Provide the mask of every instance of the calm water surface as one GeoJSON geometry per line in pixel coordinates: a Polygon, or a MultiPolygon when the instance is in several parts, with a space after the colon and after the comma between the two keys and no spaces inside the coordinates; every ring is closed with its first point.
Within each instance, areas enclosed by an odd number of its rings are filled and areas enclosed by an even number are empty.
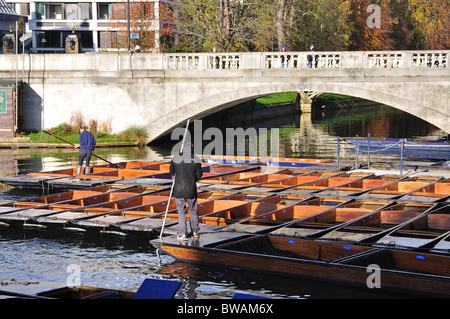
{"type": "MultiPolygon", "coordinates": [[[[166,255],[160,254],[149,243],[149,238],[144,235],[131,235],[123,236],[93,232],[72,232],[60,230],[38,230],[40,229],[19,228],[0,228],[0,280],[10,279],[66,282],[69,274],[67,270],[70,265],[80,266],[82,285],[128,289],[137,289],[145,278],[181,279],[184,284],[175,298],[195,298],[202,299],[229,298],[237,291],[251,293],[274,298],[306,299],[325,298],[393,298],[405,296],[383,294],[369,289],[357,289],[297,279],[226,268],[181,263],[166,255]]],[[[262,127],[280,127],[280,157],[336,158],[337,136],[366,136],[370,133],[374,136],[407,137],[440,137],[443,133],[424,122],[390,109],[383,111],[371,108],[354,112],[331,114],[320,114],[312,120],[310,116],[289,116],[282,118],[272,118],[255,123],[235,123],[234,127],[248,127],[252,125],[262,127]]],[[[0,151],[0,175],[10,175],[77,166],[77,152],[72,150],[4,149],[0,151]]],[[[113,162],[132,160],[159,160],[170,154],[172,143],[142,148],[124,148],[98,149],[97,154],[113,162]]],[[[41,196],[45,190],[5,189],[0,194],[0,200],[15,200],[41,196]]],[[[355,154],[344,149],[341,158],[353,159],[355,154]]],[[[386,155],[375,160],[386,160],[386,155]]],[[[101,164],[100,160],[94,160],[94,164],[101,164]]],[[[396,157],[387,160],[398,161],[396,157]]]]}

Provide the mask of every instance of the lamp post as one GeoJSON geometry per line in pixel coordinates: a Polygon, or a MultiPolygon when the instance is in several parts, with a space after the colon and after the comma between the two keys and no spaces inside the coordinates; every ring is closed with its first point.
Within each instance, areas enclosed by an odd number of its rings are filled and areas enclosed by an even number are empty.
{"type": "Polygon", "coordinates": [[[127,11],[127,36],[128,52],[130,52],[130,0],[127,0],[127,8],[126,13],[127,11]]]}

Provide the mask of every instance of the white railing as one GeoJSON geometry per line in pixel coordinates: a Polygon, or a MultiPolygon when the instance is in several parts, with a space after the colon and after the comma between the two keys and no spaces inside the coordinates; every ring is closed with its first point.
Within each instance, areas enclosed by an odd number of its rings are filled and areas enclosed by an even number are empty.
{"type": "Polygon", "coordinates": [[[217,70],[250,68],[273,69],[344,69],[350,68],[387,69],[393,69],[414,67],[423,67],[448,68],[448,51],[435,52],[429,51],[418,52],[410,51],[405,51],[361,52],[351,51],[349,52],[285,52],[243,53],[175,54],[166,55],[166,64],[168,69],[202,69],[217,70]],[[249,68],[247,64],[252,65],[249,68]]]}
{"type": "Polygon", "coordinates": [[[370,68],[399,68],[403,67],[404,57],[402,53],[394,53],[396,52],[389,53],[383,52],[385,53],[369,53],[368,56],[368,60],[367,67],[370,68]]]}
{"type": "MultiPolygon", "coordinates": [[[[223,70],[277,70],[281,71],[310,70],[376,69],[386,70],[393,69],[415,69],[426,68],[438,70],[448,69],[449,49],[441,51],[381,51],[315,52],[256,52],[234,53],[181,53],[161,54],[141,53],[137,54],[119,53],[52,54],[20,54],[20,56],[0,54],[0,72],[8,72],[12,70],[33,71],[65,71],[88,70],[106,71],[149,70],[207,70],[213,72],[223,70]]],[[[2,77],[10,76],[6,74],[2,77]]]]}
{"type": "Polygon", "coordinates": [[[448,67],[448,53],[442,52],[436,53],[430,52],[427,52],[423,53],[419,53],[413,54],[412,59],[412,67],[427,67],[444,68],[448,67]]]}

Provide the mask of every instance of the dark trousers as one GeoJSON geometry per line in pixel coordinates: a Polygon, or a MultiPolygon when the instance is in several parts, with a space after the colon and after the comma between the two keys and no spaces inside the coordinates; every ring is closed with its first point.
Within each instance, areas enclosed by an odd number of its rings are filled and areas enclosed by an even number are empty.
{"type": "Polygon", "coordinates": [[[81,149],[79,153],[79,165],[77,165],[81,167],[83,164],[84,159],[86,159],[86,167],[89,167],[90,163],[91,155],[92,157],[92,152],[91,150],[87,150],[81,149]]]}
{"type": "Polygon", "coordinates": [[[178,232],[178,236],[182,236],[183,234],[188,235],[187,231],[186,214],[187,210],[186,207],[186,203],[187,203],[189,210],[190,221],[191,227],[192,232],[198,232],[199,230],[198,214],[197,205],[197,198],[188,199],[180,198],[175,198],[176,206],[178,211],[179,227],[178,232]]]}

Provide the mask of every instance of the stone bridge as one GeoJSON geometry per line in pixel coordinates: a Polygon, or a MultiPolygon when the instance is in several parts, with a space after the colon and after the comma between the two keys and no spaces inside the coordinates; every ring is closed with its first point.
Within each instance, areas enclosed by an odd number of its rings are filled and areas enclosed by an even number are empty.
{"type": "Polygon", "coordinates": [[[0,81],[24,81],[23,110],[25,118],[24,130],[45,130],[64,122],[70,122],[71,116],[82,115],[85,121],[96,120],[99,125],[109,125],[114,133],[132,126],[146,127],[150,142],[168,133],[188,119],[195,120],[246,101],[274,93],[290,91],[325,92],[349,95],[382,103],[412,114],[450,133],[449,81],[448,51],[420,51],[314,52],[313,64],[308,66],[308,52],[215,53],[167,54],[93,53],[79,54],[44,54],[0,55],[0,81]]]}

